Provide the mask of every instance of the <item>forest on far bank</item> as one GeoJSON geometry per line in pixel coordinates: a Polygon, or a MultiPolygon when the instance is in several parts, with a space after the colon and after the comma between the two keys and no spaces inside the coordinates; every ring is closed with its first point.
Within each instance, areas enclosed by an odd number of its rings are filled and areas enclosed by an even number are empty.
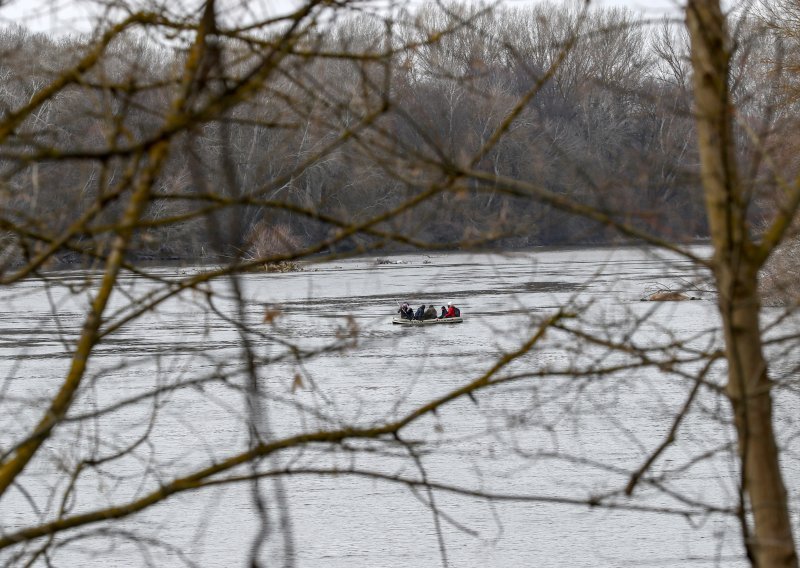
{"type": "MultiPolygon", "coordinates": [[[[342,227],[392,211],[385,230],[408,237],[387,239],[354,230],[351,238],[337,240],[328,250],[348,250],[376,246],[392,248],[485,246],[501,248],[610,242],[618,232],[540,201],[492,188],[492,175],[532,183],[547,192],[586,204],[617,220],[669,241],[682,242],[708,237],[695,141],[686,32],[672,22],[643,23],[630,12],[618,8],[583,11],[576,6],[550,4],[484,9],[477,5],[450,4],[394,14],[390,26],[375,14],[348,14],[308,31],[296,51],[279,60],[273,79],[246,94],[235,106],[192,127],[192,137],[181,134],[162,167],[131,255],[155,259],[202,259],[220,253],[251,258],[314,245],[342,227]],[[484,179],[448,180],[448,164],[459,166],[477,156],[471,167],[486,174],[484,179]],[[201,212],[227,198],[239,204],[210,223],[201,212]],[[452,188],[408,207],[408,202],[438,184],[452,188]],[[501,140],[487,140],[523,101],[501,140]],[[304,58],[304,50],[323,56],[304,58]]],[[[126,176],[124,159],[161,127],[186,51],[180,40],[133,32],[115,34],[93,65],[29,116],[0,151],[0,193],[8,220],[32,233],[58,234],[101,198],[97,189],[126,176]]],[[[749,181],[753,227],[757,230],[761,215],[774,206],[776,190],[771,171],[796,170],[796,103],[782,91],[773,70],[785,47],[767,32],[757,14],[741,14],[736,26],[738,47],[731,80],[743,170],[755,172],[749,181]],[[767,118],[775,131],[770,163],[760,163],[765,150],[747,142],[767,118]],[[767,98],[760,87],[771,80],[777,86],[767,98]]],[[[88,55],[96,38],[50,37],[17,27],[0,30],[0,116],[23,107],[45,86],[88,55]]],[[[227,77],[218,78],[220,85],[247,74],[260,46],[267,50],[279,28],[260,36],[220,38],[227,77]]],[[[79,236],[77,249],[61,251],[55,258],[66,263],[99,246],[91,230],[79,236]]],[[[113,202],[94,219],[97,235],[119,212],[113,202]]],[[[31,253],[22,242],[6,249],[6,261],[15,264],[31,253]]]]}

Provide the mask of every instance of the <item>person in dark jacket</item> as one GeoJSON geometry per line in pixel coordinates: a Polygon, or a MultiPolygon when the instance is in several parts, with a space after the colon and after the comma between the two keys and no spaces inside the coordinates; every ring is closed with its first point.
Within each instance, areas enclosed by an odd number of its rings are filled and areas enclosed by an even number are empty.
{"type": "Polygon", "coordinates": [[[441,312],[438,319],[440,319],[445,318],[447,313],[447,309],[445,306],[441,306],[441,312]]]}
{"type": "Polygon", "coordinates": [[[425,310],[426,307],[423,303],[416,311],[414,315],[414,319],[417,320],[422,320],[425,310]]]}
{"type": "Polygon", "coordinates": [[[412,320],[414,317],[414,313],[412,308],[407,303],[403,303],[398,310],[400,314],[401,319],[405,319],[412,320]]]}
{"type": "Polygon", "coordinates": [[[427,320],[436,319],[437,315],[436,309],[432,304],[428,306],[423,315],[423,320],[427,320]]]}

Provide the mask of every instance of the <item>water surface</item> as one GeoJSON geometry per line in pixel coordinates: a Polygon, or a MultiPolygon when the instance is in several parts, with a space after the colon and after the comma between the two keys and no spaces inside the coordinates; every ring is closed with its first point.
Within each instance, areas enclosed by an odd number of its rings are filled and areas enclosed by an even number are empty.
{"type": "MultiPolygon", "coordinates": [[[[81,462],[127,450],[124,456],[81,473],[65,508],[72,514],[137,498],[164,482],[247,449],[255,420],[258,436],[272,440],[308,432],[383,425],[485,374],[499,358],[519,348],[547,318],[562,310],[571,317],[562,321],[607,342],[664,348],[653,357],[684,357],[719,346],[715,305],[704,274],[682,259],[661,257],[638,249],[618,248],[491,255],[454,254],[390,256],[397,264],[376,264],[373,258],[344,260],[288,274],[252,274],[239,278],[244,304],[238,304],[236,290],[225,280],[187,292],[117,330],[97,347],[83,388],[70,416],[23,476],[22,491],[11,492],[0,503],[5,533],[58,514],[68,477],[58,473],[81,462]],[[400,301],[440,305],[452,300],[461,308],[465,324],[416,328],[390,325],[400,301]],[[690,289],[699,301],[654,304],[639,300],[655,286],[690,289]],[[255,359],[257,385],[248,380],[241,320],[255,359]],[[258,388],[259,404],[249,405],[248,388],[258,388]],[[111,407],[96,418],[78,420],[82,415],[111,407]]],[[[732,442],[728,408],[710,389],[702,389],[672,446],[658,459],[631,498],[620,494],[630,477],[662,442],[692,388],[700,362],[690,360],[675,367],[685,376],[648,367],[601,374],[600,370],[631,363],[631,356],[553,329],[529,352],[494,376],[517,379],[452,402],[403,429],[399,438],[291,448],[259,464],[261,470],[291,469],[279,486],[266,479],[258,487],[274,530],[259,554],[270,565],[288,554],[292,565],[305,567],[498,566],[744,566],[738,525],[731,516],[711,513],[691,520],[679,515],[550,502],[546,500],[585,501],[614,493],[612,505],[692,511],[736,507],[738,473],[728,445],[732,442]],[[418,479],[493,495],[537,497],[541,500],[497,500],[419,489],[373,477],[341,473],[351,469],[389,477],[418,479]],[[288,511],[292,536],[288,553],[277,530],[276,511],[288,511]]],[[[182,494],[118,524],[126,533],[110,534],[91,527],[65,535],[79,538],[52,551],[54,565],[244,566],[261,523],[252,483],[247,482],[182,494]]],[[[96,275],[74,272],[16,285],[0,302],[0,364],[6,413],[0,418],[5,448],[40,419],[44,401],[60,386],[96,275]]],[[[164,283],[127,275],[111,311],[122,316],[164,283]]],[[[776,419],[786,448],[796,451],[795,398],[781,395],[776,419]]],[[[200,267],[155,270],[160,279],[176,282],[199,273],[200,267]]],[[[798,495],[798,462],[790,451],[784,461],[794,502],[798,495]]],[[[708,378],[720,382],[725,369],[717,365],[708,378]]],[[[784,356],[775,355],[777,368],[792,368],[784,356]]],[[[790,319],[775,332],[793,330],[790,319]]]]}

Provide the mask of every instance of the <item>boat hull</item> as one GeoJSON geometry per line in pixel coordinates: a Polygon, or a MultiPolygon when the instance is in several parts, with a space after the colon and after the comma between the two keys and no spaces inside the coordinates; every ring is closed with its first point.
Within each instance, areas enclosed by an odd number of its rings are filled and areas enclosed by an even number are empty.
{"type": "Polygon", "coordinates": [[[462,323],[464,319],[461,317],[451,317],[453,318],[448,318],[424,320],[411,320],[399,318],[393,318],[391,324],[411,326],[419,326],[438,325],[462,323]]]}

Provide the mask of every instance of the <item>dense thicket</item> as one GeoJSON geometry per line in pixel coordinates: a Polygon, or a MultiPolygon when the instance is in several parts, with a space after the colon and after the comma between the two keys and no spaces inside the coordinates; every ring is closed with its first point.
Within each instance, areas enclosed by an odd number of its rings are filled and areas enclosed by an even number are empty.
{"type": "MultiPolygon", "coordinates": [[[[394,16],[392,28],[375,15],[336,20],[305,40],[309,48],[330,53],[311,62],[302,57],[302,47],[281,61],[280,78],[252,93],[221,120],[200,121],[190,141],[174,147],[157,185],[162,194],[147,211],[152,227],[139,230],[139,255],[163,258],[205,256],[213,239],[232,254],[255,254],[319,242],[331,231],[328,216],[351,223],[369,217],[435,185],[445,170],[427,159],[456,164],[475,154],[524,94],[535,91],[504,137],[474,165],[482,171],[535,183],[549,191],[572,197],[668,240],[688,240],[708,234],[696,176],[697,162],[690,108],[685,40],[668,25],[644,27],[620,9],[583,12],[562,6],[539,5],[482,12],[478,7],[430,8],[394,16]],[[241,196],[259,196],[209,225],[194,214],[210,204],[208,195],[223,187],[241,196]],[[372,127],[339,143],[342,133],[366,119],[372,127]],[[374,59],[341,55],[373,52],[374,59]]],[[[107,149],[127,155],[161,126],[175,72],[185,55],[178,38],[169,42],[125,33],[113,41],[99,61],[30,117],[0,154],[4,207],[30,232],[57,231],[98,198],[97,189],[110,183],[99,175],[124,177],[123,162],[115,168],[107,149]]],[[[607,241],[614,234],[586,220],[491,188],[489,180],[480,191],[448,191],[393,219],[392,224],[418,241],[444,246],[489,234],[496,245],[506,247],[607,241]]],[[[53,39],[17,28],[0,31],[0,117],[25,105],[35,93],[87,51],[88,39],[53,39]]],[[[735,95],[751,115],[743,118],[757,123],[770,101],[748,99],[748,86],[757,84],[771,46],[763,38],[738,61],[735,95]]],[[[229,79],[247,74],[254,50],[270,43],[270,37],[251,37],[245,43],[240,36],[223,50],[228,77],[216,77],[221,90],[229,79]]],[[[120,214],[112,205],[93,221],[100,235],[103,221],[120,214]]],[[[768,183],[754,186],[754,201],[771,194],[768,183]]],[[[86,247],[101,247],[89,232],[86,247]]],[[[356,236],[346,246],[356,246],[363,237],[356,236]]]]}

